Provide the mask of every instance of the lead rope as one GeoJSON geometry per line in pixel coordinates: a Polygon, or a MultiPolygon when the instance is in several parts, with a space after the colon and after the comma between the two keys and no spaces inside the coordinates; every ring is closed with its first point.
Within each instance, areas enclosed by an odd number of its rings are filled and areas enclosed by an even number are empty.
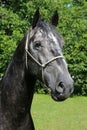
{"type": "Polygon", "coordinates": [[[44,73],[44,67],[45,69],[47,65],[57,59],[61,58],[65,59],[64,58],[63,56],[58,56],[54,57],[48,61],[46,63],[42,64],[36,60],[33,56],[28,50],[28,44],[30,36],[30,33],[28,32],[26,40],[25,48],[26,54],[26,67],[28,70],[27,60],[28,62],[27,57],[27,53],[34,61],[35,62],[42,68],[42,80],[45,84],[44,73]]]}

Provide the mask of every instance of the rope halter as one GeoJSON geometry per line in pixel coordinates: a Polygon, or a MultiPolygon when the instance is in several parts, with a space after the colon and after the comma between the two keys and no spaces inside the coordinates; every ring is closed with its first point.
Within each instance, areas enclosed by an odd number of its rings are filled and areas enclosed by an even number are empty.
{"type": "Polygon", "coordinates": [[[26,44],[25,44],[26,58],[26,68],[28,68],[27,61],[27,55],[31,57],[35,63],[39,65],[42,69],[42,81],[45,82],[44,77],[44,70],[48,64],[56,60],[56,59],[63,58],[65,57],[61,56],[58,56],[54,57],[46,62],[42,64],[36,59],[34,58],[32,54],[28,51],[28,46],[30,35],[31,34],[27,33],[26,44]]]}

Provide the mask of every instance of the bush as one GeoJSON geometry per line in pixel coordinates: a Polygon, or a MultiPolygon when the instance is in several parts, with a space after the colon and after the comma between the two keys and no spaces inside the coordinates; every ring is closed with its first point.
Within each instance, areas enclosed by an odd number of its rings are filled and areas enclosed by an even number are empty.
{"type": "Polygon", "coordinates": [[[87,95],[87,80],[86,76],[87,72],[87,46],[87,20],[87,2],[83,1],[74,1],[73,3],[73,0],[68,1],[68,0],[59,1],[53,0],[55,1],[47,0],[44,1],[40,0],[31,0],[33,1],[25,0],[18,0],[20,1],[14,0],[7,0],[9,1],[2,0],[4,1],[1,0],[0,13],[0,39],[0,77],[2,76],[10,59],[11,59],[12,54],[16,47],[18,42],[23,36],[23,35],[28,28],[29,25],[31,24],[34,12],[37,7],[40,7],[41,16],[47,20],[50,21],[50,18],[55,10],[57,9],[59,12],[60,20],[57,29],[64,37],[65,41],[64,54],[69,65],[69,69],[71,74],[74,78],[75,84],[75,89],[74,93],[76,94],[87,95]],[[17,1],[17,6],[15,6],[15,5],[17,1]]]}

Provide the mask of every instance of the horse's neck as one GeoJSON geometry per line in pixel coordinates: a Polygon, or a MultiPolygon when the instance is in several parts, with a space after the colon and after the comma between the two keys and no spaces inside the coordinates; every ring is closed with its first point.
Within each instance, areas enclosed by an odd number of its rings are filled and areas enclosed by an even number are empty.
{"type": "Polygon", "coordinates": [[[3,107],[6,108],[6,104],[9,112],[9,110],[13,111],[14,114],[20,113],[22,115],[23,111],[24,113],[28,110],[27,109],[29,110],[31,105],[33,95],[34,87],[35,79],[33,79],[32,75],[30,75],[27,71],[29,70],[26,70],[25,63],[25,56],[24,45],[21,46],[21,48],[20,48],[20,44],[19,46],[15,52],[12,60],[8,67],[8,68],[3,79],[2,86],[2,99],[3,107]],[[14,107],[17,106],[17,108],[14,107]]]}
{"type": "Polygon", "coordinates": [[[24,90],[28,92],[28,97],[32,92],[34,87],[35,79],[30,73],[29,75],[29,70],[27,70],[26,65],[26,61],[25,52],[26,54],[25,49],[25,36],[24,38],[20,43],[17,48],[9,65],[6,71],[4,78],[3,77],[4,83],[4,87],[7,86],[5,87],[10,89],[5,89],[6,92],[6,90],[8,91],[8,94],[10,91],[7,90],[9,90],[11,90],[11,92],[12,94],[12,90],[20,91],[18,90],[22,91],[23,88],[23,92],[24,94],[24,90]]]}

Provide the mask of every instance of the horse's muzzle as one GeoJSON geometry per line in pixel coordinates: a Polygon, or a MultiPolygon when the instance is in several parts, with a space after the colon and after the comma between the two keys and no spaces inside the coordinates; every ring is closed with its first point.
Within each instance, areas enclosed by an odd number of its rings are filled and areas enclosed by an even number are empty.
{"type": "Polygon", "coordinates": [[[54,91],[51,91],[51,95],[54,100],[57,101],[64,101],[66,99],[73,93],[74,89],[73,85],[65,86],[64,85],[62,82],[60,82],[57,87],[56,87],[54,91]]]}

